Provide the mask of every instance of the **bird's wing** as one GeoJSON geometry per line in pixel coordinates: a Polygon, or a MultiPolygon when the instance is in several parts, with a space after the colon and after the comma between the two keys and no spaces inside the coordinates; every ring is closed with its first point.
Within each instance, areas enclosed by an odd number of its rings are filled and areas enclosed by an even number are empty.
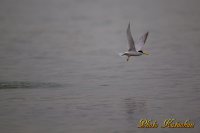
{"type": "Polygon", "coordinates": [[[148,36],[148,32],[147,32],[141,36],[137,42],[135,46],[136,47],[136,51],[138,51],[142,50],[143,47],[145,43],[148,36]]]}
{"type": "Polygon", "coordinates": [[[127,51],[136,51],[133,38],[132,37],[130,27],[130,22],[129,22],[127,30],[127,37],[129,45],[129,50],[127,51]]]}

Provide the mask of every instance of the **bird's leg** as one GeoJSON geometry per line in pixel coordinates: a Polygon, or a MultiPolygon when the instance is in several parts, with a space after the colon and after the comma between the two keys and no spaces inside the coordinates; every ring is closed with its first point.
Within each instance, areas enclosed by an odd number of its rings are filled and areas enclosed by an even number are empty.
{"type": "Polygon", "coordinates": [[[130,57],[131,56],[126,56],[128,57],[127,60],[128,62],[130,57]]]}

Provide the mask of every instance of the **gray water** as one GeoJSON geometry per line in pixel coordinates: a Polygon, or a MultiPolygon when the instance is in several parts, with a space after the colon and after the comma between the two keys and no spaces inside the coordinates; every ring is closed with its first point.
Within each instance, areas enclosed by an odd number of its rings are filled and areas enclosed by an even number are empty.
{"type": "Polygon", "coordinates": [[[145,132],[155,133],[183,132],[198,133],[200,129],[200,33],[200,1],[194,0],[98,0],[1,0],[0,5],[0,132],[3,133],[143,133],[145,132]],[[117,53],[127,50],[128,44],[126,37],[126,28],[130,19],[132,32],[135,39],[148,30],[150,32],[145,49],[151,55],[131,58],[129,62],[126,62],[126,58],[118,56],[117,53]],[[166,119],[173,118],[182,121],[189,119],[196,123],[195,128],[191,129],[168,129],[170,128],[145,129],[137,128],[139,120],[144,118],[156,120],[160,123],[166,119]]]}

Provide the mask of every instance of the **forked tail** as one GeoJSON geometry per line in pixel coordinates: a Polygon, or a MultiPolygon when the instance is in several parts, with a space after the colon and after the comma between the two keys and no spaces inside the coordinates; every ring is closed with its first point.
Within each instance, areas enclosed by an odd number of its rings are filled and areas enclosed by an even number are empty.
{"type": "Polygon", "coordinates": [[[124,56],[126,54],[124,53],[118,53],[119,56],[124,56]]]}

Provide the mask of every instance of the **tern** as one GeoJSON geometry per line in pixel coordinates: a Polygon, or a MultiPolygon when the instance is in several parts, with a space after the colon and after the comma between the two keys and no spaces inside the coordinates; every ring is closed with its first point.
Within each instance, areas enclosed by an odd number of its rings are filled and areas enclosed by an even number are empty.
{"type": "Polygon", "coordinates": [[[140,56],[144,54],[145,55],[149,55],[149,54],[145,52],[144,53],[142,49],[147,39],[149,33],[147,32],[141,36],[137,42],[136,43],[135,45],[132,35],[131,34],[130,23],[129,21],[128,27],[126,33],[127,31],[127,37],[129,45],[129,47],[128,51],[123,53],[119,53],[120,56],[127,56],[127,61],[129,61],[129,58],[132,56],[140,56]]]}

